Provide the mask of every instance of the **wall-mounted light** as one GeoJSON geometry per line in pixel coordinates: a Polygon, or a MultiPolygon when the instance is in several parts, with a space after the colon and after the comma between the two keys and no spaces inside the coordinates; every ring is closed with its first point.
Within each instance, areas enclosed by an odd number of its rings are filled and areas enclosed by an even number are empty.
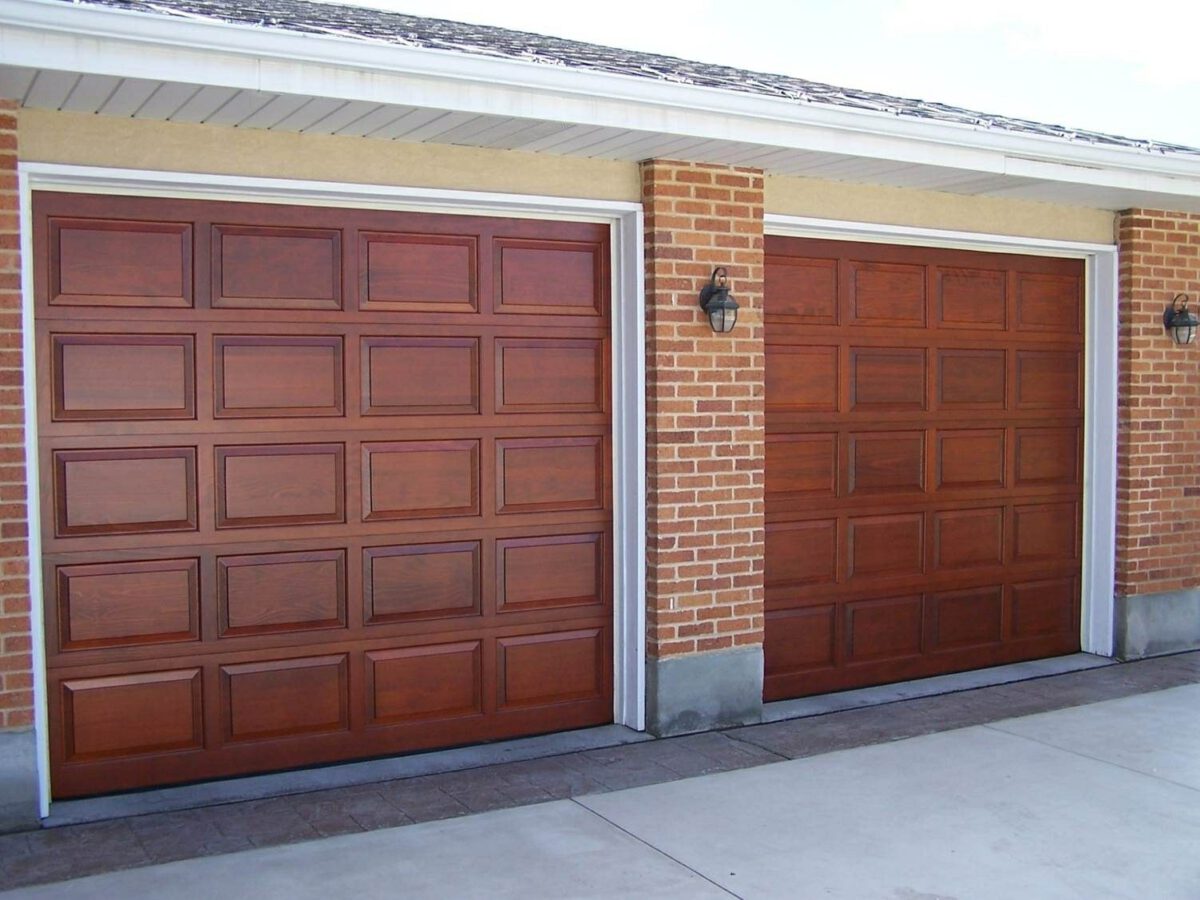
{"type": "Polygon", "coordinates": [[[1181,345],[1190,344],[1195,341],[1200,320],[1188,310],[1189,296],[1183,293],[1178,293],[1164,311],[1163,320],[1165,329],[1170,332],[1175,343],[1181,345]]]}
{"type": "Polygon", "coordinates": [[[739,306],[731,295],[727,270],[723,267],[717,267],[713,272],[709,283],[702,288],[699,297],[699,304],[708,317],[711,328],[716,333],[726,333],[732,331],[736,323],[739,306]]]}

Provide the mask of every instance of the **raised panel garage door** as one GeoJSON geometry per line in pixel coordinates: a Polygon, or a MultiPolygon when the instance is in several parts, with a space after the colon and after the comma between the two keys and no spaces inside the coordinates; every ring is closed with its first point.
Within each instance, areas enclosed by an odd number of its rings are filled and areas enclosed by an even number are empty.
{"type": "Polygon", "coordinates": [[[38,193],[34,197],[43,563],[53,788],[61,797],[282,768],[611,722],[612,558],[608,228],[604,225],[219,202],[38,193]]]}
{"type": "Polygon", "coordinates": [[[766,246],[766,698],[770,700],[918,677],[1079,650],[1082,451],[1083,273],[1081,261],[769,236],[766,246]]]}

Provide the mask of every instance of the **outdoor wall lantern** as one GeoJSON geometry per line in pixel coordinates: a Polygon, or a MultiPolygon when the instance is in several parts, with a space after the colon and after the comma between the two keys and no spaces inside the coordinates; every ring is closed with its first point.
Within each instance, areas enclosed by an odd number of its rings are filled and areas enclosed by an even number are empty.
{"type": "Polygon", "coordinates": [[[708,317],[711,328],[716,333],[727,333],[732,331],[737,321],[738,305],[730,293],[730,287],[727,272],[724,267],[717,267],[713,272],[709,283],[702,288],[699,297],[699,304],[708,317]]]}
{"type": "Polygon", "coordinates": [[[1195,341],[1200,320],[1188,310],[1189,296],[1183,293],[1178,293],[1164,311],[1163,320],[1165,329],[1170,332],[1175,343],[1179,345],[1191,344],[1195,341]]]}

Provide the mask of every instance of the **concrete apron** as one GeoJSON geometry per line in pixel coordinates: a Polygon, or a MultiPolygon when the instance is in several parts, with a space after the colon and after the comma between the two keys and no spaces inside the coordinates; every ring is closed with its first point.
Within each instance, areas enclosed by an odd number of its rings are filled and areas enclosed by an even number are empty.
{"type": "Polygon", "coordinates": [[[120,872],[12,892],[18,898],[152,897],[173,900],[230,895],[299,900],[337,896],[488,897],[806,897],[903,900],[934,897],[1037,898],[1119,897],[1194,898],[1200,891],[1200,806],[1195,802],[1200,783],[1200,685],[1189,686],[738,771],[433,823],[120,872]]]}

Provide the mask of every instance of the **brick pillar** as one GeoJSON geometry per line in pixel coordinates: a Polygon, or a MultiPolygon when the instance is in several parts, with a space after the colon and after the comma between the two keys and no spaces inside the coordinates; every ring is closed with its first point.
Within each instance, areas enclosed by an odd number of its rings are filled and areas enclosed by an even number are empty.
{"type": "Polygon", "coordinates": [[[37,823],[35,754],[33,737],[32,642],[30,616],[28,526],[24,431],[20,236],[17,173],[17,103],[0,99],[0,832],[31,826],[37,823]]]}
{"type": "Polygon", "coordinates": [[[647,579],[648,703],[649,727],[661,735],[757,721],[761,714],[763,609],[764,493],[763,176],[756,170],[655,159],[642,165],[643,197],[646,217],[648,566],[647,579]],[[698,305],[698,294],[716,266],[726,266],[740,310],[737,327],[731,334],[714,334],[698,305]]]}
{"type": "Polygon", "coordinates": [[[1163,311],[1175,293],[1190,293],[1193,312],[1200,313],[1200,215],[1140,209],[1123,212],[1118,221],[1120,264],[1120,303],[1117,549],[1117,654],[1129,658],[1200,647],[1200,345],[1177,347],[1162,326],[1163,311]]]}

